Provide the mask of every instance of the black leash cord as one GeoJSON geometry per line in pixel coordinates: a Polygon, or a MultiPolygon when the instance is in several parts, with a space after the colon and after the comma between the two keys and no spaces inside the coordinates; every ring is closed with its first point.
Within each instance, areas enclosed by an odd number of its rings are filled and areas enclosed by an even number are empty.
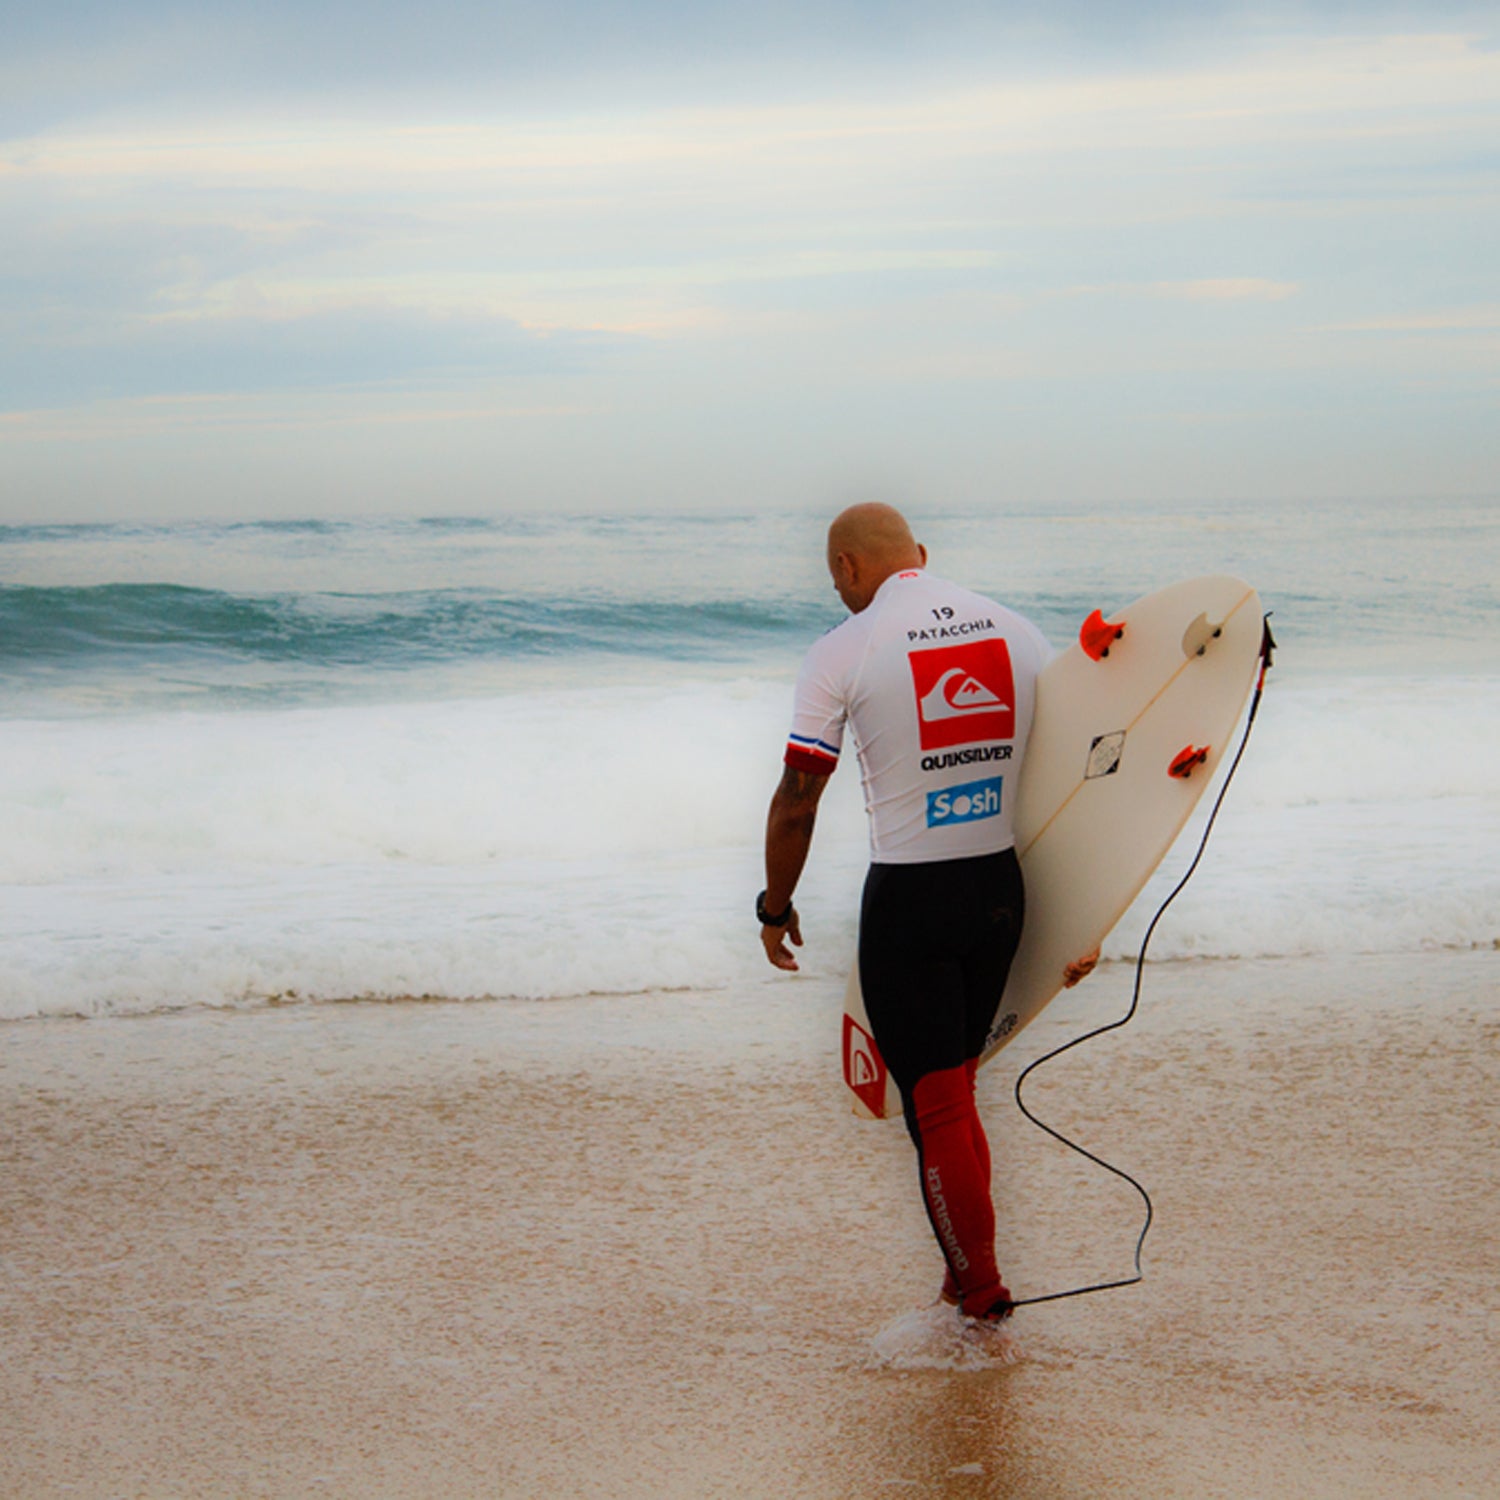
{"type": "Polygon", "coordinates": [[[1140,1195],[1145,1207],[1145,1218],[1134,1248],[1134,1275],[1128,1278],[1093,1284],[1064,1291],[1011,1300],[1011,1307],[1031,1305],[1133,1285],[1143,1280],[1142,1250],[1153,1219],[1153,1207],[1147,1190],[1129,1174],[1086,1149],[1034,1115],[1024,1102],[1022,1091],[1025,1080],[1037,1068],[1077,1046],[1125,1026],[1136,1014],[1141,994],[1144,965],[1149,943],[1159,921],[1191,878],[1203,856],[1216,819],[1245,750],[1260,703],[1275,644],[1270,632],[1267,614],[1263,629],[1260,672],[1241,740],[1212,809],[1193,860],[1183,876],[1155,913],[1143,938],[1136,963],[1133,992],[1129,1008],[1123,1016],[1072,1039],[1029,1063],[1017,1077],[1013,1095],[1022,1114],[1033,1124],[1070,1149],[1128,1183],[1140,1195]]]}

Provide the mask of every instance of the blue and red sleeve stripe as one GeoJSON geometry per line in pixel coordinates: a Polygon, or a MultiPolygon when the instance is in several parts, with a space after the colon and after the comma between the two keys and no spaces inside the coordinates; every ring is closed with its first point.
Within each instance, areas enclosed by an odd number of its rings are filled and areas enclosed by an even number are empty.
{"type": "Polygon", "coordinates": [[[816,775],[829,775],[835,770],[838,759],[838,749],[812,738],[793,735],[789,738],[784,758],[785,764],[793,769],[816,775]]]}

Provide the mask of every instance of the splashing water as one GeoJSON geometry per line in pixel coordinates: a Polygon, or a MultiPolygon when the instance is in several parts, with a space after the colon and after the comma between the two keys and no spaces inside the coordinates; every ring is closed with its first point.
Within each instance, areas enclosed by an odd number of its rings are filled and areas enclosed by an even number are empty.
{"type": "Polygon", "coordinates": [[[1007,1366],[1018,1362],[1023,1356],[1011,1330],[1005,1324],[988,1324],[966,1317],[953,1307],[941,1302],[902,1315],[881,1331],[872,1342],[871,1367],[898,1370],[922,1369],[968,1371],[1007,1366]]]}

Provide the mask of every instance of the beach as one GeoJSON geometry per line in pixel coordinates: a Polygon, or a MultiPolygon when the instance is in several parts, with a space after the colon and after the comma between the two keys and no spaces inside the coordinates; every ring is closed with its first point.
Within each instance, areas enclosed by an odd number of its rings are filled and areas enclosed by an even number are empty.
{"type": "Polygon", "coordinates": [[[0,1033],[0,1500],[865,1500],[890,1495],[1050,1500],[1500,1500],[1500,657],[1500,301],[1494,292],[1500,9],[1492,5],[690,5],[188,6],[18,7],[0,73],[0,1033]],[[932,993],[899,954],[901,926],[921,925],[935,985],[994,988],[996,1056],[978,1078],[1010,1320],[985,1327],[940,1300],[945,1252],[971,1301],[993,1308],[979,1143],[932,993]],[[923,1161],[900,1123],[859,1120],[842,1078],[845,986],[862,950],[886,1072],[923,1100],[923,1161]],[[871,865],[952,859],[928,893],[1015,845],[1022,876],[1005,903],[865,903],[871,865]],[[799,972],[768,965],[760,914],[795,899],[799,972]],[[1098,970],[1034,1014],[1029,1003],[1097,947],[1098,970]],[[1002,928],[1028,939],[1002,982],[1002,928]],[[889,616],[891,573],[922,579],[889,616]],[[1086,700],[1087,734],[1053,736],[1086,700]]]}
{"type": "MultiPolygon", "coordinates": [[[[934,1298],[940,1271],[911,1177],[914,1158],[899,1125],[856,1122],[841,1097],[836,1050],[839,987],[822,977],[720,990],[524,1001],[266,1005],[7,1025],[0,1098],[5,1142],[1,1493],[16,1496],[871,1496],[1482,1496],[1500,1489],[1500,1302],[1496,1298],[1497,954],[1478,949],[1409,954],[1151,964],[1137,1020],[1035,1075],[1026,1099],[1044,1118],[1145,1180],[1157,1206],[1142,1285],[1018,1310],[1012,1361],[882,1360],[875,1339],[934,1298]]],[[[1002,1266],[1017,1297],[1129,1274],[1140,1200],[1021,1120],[1009,1096],[1020,1064],[1129,1003],[1131,966],[1113,963],[1049,1011],[981,1075],[981,1105],[994,1139],[1002,1266]]]]}

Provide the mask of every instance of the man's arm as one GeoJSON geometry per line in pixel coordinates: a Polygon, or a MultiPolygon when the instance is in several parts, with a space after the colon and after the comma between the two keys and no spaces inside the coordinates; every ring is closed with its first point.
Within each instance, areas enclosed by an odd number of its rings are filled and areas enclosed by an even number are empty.
{"type": "MultiPolygon", "coordinates": [[[[765,909],[773,914],[788,908],[807,857],[815,825],[817,806],[829,777],[786,767],[771,801],[767,821],[765,849],[766,875],[765,909]]],[[[788,923],[783,927],[762,926],[761,939],[770,962],[778,968],[793,971],[799,967],[785,939],[800,947],[802,940],[798,918],[794,909],[788,923]]]]}

